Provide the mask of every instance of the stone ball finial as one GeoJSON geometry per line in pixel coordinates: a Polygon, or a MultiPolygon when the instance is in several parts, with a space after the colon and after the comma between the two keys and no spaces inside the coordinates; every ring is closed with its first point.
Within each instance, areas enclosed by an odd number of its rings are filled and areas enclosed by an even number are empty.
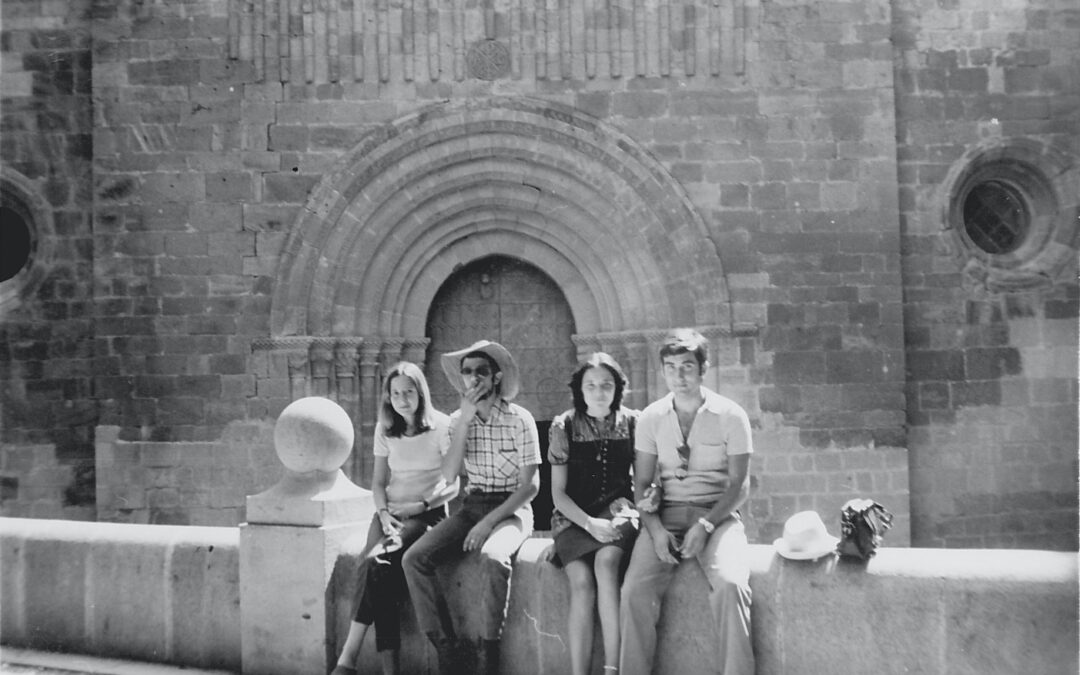
{"type": "Polygon", "coordinates": [[[292,402],[279,415],[274,428],[274,442],[276,452],[280,460],[289,470],[299,473],[307,473],[312,471],[333,472],[341,467],[351,452],[355,433],[351,420],[343,408],[333,401],[322,397],[305,397],[292,402]]]}

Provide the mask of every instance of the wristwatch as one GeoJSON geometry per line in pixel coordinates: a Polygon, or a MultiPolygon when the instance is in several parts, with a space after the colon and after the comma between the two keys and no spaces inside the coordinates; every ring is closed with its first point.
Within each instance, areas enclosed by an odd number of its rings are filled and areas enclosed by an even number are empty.
{"type": "Polygon", "coordinates": [[[704,517],[700,517],[697,522],[704,528],[707,533],[711,535],[715,530],[716,526],[704,517]]]}

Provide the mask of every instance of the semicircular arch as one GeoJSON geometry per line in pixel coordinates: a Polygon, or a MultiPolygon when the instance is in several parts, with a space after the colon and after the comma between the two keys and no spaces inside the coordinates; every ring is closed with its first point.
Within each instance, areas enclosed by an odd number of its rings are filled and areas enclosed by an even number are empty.
{"type": "Polygon", "coordinates": [[[271,314],[272,336],[422,335],[427,310],[440,284],[460,265],[485,255],[500,254],[527,260],[557,280],[566,292],[579,332],[611,332],[678,325],[731,325],[727,291],[719,258],[703,222],[681,187],[659,164],[625,134],[577,110],[556,104],[518,98],[439,105],[391,122],[362,139],[317,186],[283,248],[271,314]]]}

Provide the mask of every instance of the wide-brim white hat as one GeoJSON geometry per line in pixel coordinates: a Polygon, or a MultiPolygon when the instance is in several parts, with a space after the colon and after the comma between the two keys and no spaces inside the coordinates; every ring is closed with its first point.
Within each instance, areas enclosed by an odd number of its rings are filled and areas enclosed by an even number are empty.
{"type": "Polygon", "coordinates": [[[511,400],[516,397],[520,389],[520,377],[517,364],[507,349],[498,343],[487,340],[481,340],[465,348],[451,352],[446,353],[441,356],[441,366],[450,383],[459,393],[463,393],[465,389],[464,380],[460,372],[461,362],[465,355],[475,352],[482,352],[491,358],[497,365],[502,375],[499,387],[500,397],[506,400],[511,400]]]}
{"type": "Polygon", "coordinates": [[[814,560],[835,551],[840,538],[829,535],[823,522],[818,514],[813,511],[804,511],[795,514],[787,520],[784,526],[783,536],[774,540],[774,547],[779,554],[787,559],[798,560],[814,560]]]}

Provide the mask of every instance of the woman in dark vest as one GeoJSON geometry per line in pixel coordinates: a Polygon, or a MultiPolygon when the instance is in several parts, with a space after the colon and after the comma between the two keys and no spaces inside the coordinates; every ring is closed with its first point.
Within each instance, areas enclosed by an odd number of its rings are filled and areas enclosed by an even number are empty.
{"type": "Polygon", "coordinates": [[[582,675],[590,672],[594,629],[594,607],[598,609],[604,642],[605,674],[617,672],[619,652],[619,578],[623,560],[636,538],[638,520],[632,504],[633,435],[637,412],[621,406],[628,380],[619,364],[605,352],[594,353],[574,371],[570,385],[575,406],[552,421],[548,454],[551,467],[551,488],[554,507],[551,526],[554,538],[553,563],[564,565],[570,584],[569,634],[572,674],[582,675]]]}

